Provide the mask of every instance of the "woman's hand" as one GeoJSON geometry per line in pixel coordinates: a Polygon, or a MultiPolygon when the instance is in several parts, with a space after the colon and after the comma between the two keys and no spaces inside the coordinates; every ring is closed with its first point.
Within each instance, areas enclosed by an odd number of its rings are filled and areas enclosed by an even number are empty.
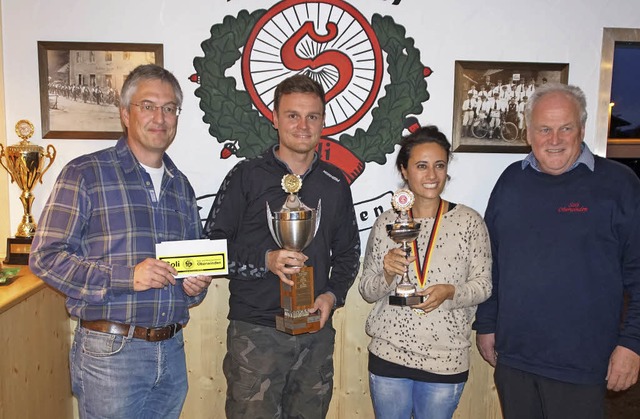
{"type": "Polygon", "coordinates": [[[383,257],[383,271],[388,285],[394,280],[396,275],[401,275],[408,271],[408,266],[415,260],[414,256],[407,257],[404,251],[399,248],[393,248],[383,257]]]}
{"type": "Polygon", "coordinates": [[[429,313],[439,307],[444,301],[453,299],[455,292],[455,287],[450,284],[435,284],[423,290],[418,291],[417,294],[427,296],[426,300],[419,304],[411,307],[418,309],[422,309],[425,313],[429,313]]]}

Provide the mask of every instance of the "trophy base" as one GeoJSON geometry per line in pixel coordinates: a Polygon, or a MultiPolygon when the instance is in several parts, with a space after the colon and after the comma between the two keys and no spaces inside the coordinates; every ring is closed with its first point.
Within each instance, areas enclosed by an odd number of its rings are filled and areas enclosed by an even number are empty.
{"type": "Polygon", "coordinates": [[[320,330],[320,314],[311,314],[307,316],[294,318],[283,315],[276,315],[276,330],[292,335],[296,335],[313,332],[320,330]]]}
{"type": "Polygon", "coordinates": [[[405,296],[391,295],[389,298],[389,304],[397,306],[411,306],[419,304],[424,301],[424,296],[420,295],[405,296]]]}
{"type": "Polygon", "coordinates": [[[303,266],[298,273],[291,275],[291,280],[295,283],[292,287],[280,281],[281,306],[284,313],[276,316],[276,329],[289,334],[295,335],[312,332],[316,331],[320,329],[320,315],[313,313],[309,314],[307,310],[314,306],[314,291],[313,268],[310,266],[303,266]]]}
{"type": "Polygon", "coordinates": [[[29,254],[31,249],[31,245],[33,238],[29,237],[14,237],[7,239],[6,256],[4,263],[12,265],[28,265],[29,258],[29,254]]]}

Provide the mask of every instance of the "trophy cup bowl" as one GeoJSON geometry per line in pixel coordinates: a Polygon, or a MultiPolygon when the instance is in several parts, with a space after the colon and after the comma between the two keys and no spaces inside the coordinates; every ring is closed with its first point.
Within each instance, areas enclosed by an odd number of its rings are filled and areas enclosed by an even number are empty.
{"type": "Polygon", "coordinates": [[[31,213],[32,204],[34,199],[32,191],[37,182],[42,183],[42,177],[55,161],[56,151],[52,145],[48,145],[45,153],[44,148],[38,145],[32,144],[27,140],[33,135],[33,126],[28,120],[20,120],[16,125],[16,133],[23,139],[20,143],[5,147],[0,144],[0,165],[10,174],[12,184],[14,181],[22,191],[20,197],[23,207],[24,213],[14,238],[7,238],[7,257],[4,263],[24,265],[28,264],[28,258],[32,239],[36,229],[36,224],[31,213]],[[50,159],[45,166],[45,158],[50,159]]]}
{"type": "Polygon", "coordinates": [[[387,232],[390,238],[395,242],[402,245],[403,249],[408,249],[408,243],[413,241],[418,237],[420,229],[420,224],[415,222],[405,225],[396,223],[387,225],[387,232]]]}
{"type": "MultiPolygon", "coordinates": [[[[299,176],[290,174],[284,176],[282,181],[283,189],[289,194],[281,210],[272,212],[267,201],[266,205],[268,226],[274,240],[281,248],[292,251],[301,252],[311,243],[319,227],[321,206],[319,201],[317,209],[312,209],[303,204],[295,194],[300,189],[302,184],[299,176]]],[[[280,291],[282,314],[276,316],[276,329],[289,334],[294,335],[316,331],[320,329],[320,313],[309,313],[308,309],[313,308],[315,300],[313,274],[313,268],[309,266],[302,266],[298,273],[292,274],[289,278],[294,282],[293,287],[280,281],[280,291]]]]}
{"type": "MultiPolygon", "coordinates": [[[[274,213],[270,218],[270,229],[277,244],[283,249],[300,252],[310,244],[315,235],[316,223],[316,210],[301,210],[299,211],[282,211],[274,213]]],[[[267,203],[268,214],[271,213],[267,203]]]]}

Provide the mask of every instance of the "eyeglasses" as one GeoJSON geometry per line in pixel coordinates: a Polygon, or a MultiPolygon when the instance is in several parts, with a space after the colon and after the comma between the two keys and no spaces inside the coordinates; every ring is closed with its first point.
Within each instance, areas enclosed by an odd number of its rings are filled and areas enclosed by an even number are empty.
{"type": "Polygon", "coordinates": [[[164,116],[179,116],[181,112],[182,108],[175,106],[177,105],[170,104],[159,106],[154,104],[150,102],[144,102],[137,104],[132,102],[131,105],[136,106],[140,108],[141,113],[146,114],[152,114],[156,112],[156,110],[161,109],[164,116]]]}

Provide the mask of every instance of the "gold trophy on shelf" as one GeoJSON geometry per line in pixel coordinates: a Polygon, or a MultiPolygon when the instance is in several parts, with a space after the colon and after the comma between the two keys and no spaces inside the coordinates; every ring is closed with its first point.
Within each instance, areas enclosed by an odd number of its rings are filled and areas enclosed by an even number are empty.
{"type": "MultiPolygon", "coordinates": [[[[298,175],[290,174],[284,176],[281,183],[283,188],[288,195],[280,211],[272,212],[267,201],[267,219],[270,231],[276,243],[283,249],[300,252],[310,244],[316,233],[320,222],[320,201],[317,209],[311,209],[302,202],[296,194],[302,187],[302,181],[298,175]]],[[[312,266],[303,266],[299,272],[290,276],[294,284],[290,286],[280,281],[281,306],[283,310],[282,314],[276,316],[276,329],[289,334],[294,335],[316,331],[320,329],[320,313],[309,313],[308,309],[313,308],[315,300],[313,270],[312,266]]]]}
{"type": "MultiPolygon", "coordinates": [[[[412,242],[418,237],[420,230],[420,223],[416,223],[410,215],[409,211],[413,205],[415,200],[414,194],[409,189],[400,189],[393,194],[392,201],[393,208],[399,213],[394,223],[386,225],[388,235],[393,241],[402,245],[401,248],[408,257],[411,251],[409,245],[412,242]]],[[[395,294],[389,297],[389,305],[411,306],[423,302],[423,296],[417,294],[416,286],[410,281],[407,272],[404,272],[395,290],[395,294]]]]}
{"type": "Polygon", "coordinates": [[[52,145],[47,145],[46,154],[43,147],[30,143],[29,139],[34,134],[34,126],[30,121],[22,119],[15,124],[15,132],[22,139],[20,143],[5,147],[0,143],[0,165],[10,174],[12,184],[14,181],[22,191],[20,198],[24,211],[22,220],[18,227],[15,237],[7,239],[7,256],[4,262],[8,264],[24,265],[28,264],[29,254],[33,237],[35,233],[36,227],[31,211],[34,196],[32,190],[38,181],[42,184],[42,176],[51,166],[55,159],[56,151],[52,145]],[[45,166],[45,158],[50,159],[45,166]]]}

